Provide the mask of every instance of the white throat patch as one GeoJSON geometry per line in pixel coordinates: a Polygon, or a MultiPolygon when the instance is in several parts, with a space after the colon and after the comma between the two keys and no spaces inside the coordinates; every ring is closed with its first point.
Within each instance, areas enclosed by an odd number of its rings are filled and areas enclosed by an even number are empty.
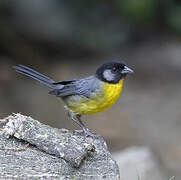
{"type": "Polygon", "coordinates": [[[111,81],[114,80],[115,76],[111,71],[112,70],[108,69],[103,72],[103,76],[107,81],[111,81]]]}

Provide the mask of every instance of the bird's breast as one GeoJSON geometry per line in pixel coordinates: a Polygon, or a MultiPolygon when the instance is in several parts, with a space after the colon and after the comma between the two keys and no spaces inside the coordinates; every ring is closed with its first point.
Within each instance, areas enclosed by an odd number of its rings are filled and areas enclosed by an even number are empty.
{"type": "Polygon", "coordinates": [[[75,96],[69,97],[72,99],[69,99],[67,105],[70,109],[78,114],[82,115],[91,114],[95,114],[103,111],[107,109],[113,105],[117,100],[121,94],[123,85],[123,78],[119,83],[115,84],[111,84],[103,82],[100,82],[100,86],[101,88],[93,93],[90,98],[86,98],[79,96],[75,96]]]}
{"type": "Polygon", "coordinates": [[[121,80],[120,81],[120,82],[116,84],[102,83],[103,92],[104,96],[102,101],[100,105],[103,109],[104,111],[104,108],[107,109],[110,107],[114,104],[115,104],[115,103],[121,94],[122,92],[123,83],[123,79],[121,80]]]}

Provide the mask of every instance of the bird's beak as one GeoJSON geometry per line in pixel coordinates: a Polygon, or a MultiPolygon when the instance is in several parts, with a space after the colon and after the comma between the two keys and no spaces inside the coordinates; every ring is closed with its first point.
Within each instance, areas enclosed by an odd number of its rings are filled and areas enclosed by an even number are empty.
{"type": "Polygon", "coordinates": [[[123,74],[134,73],[134,71],[126,66],[125,66],[121,73],[123,74]]]}

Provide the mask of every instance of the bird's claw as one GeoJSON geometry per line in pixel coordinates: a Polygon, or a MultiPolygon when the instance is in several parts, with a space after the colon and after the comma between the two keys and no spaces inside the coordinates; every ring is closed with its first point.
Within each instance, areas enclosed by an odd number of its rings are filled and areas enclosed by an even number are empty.
{"type": "Polygon", "coordinates": [[[78,133],[83,133],[85,132],[81,129],[79,130],[73,130],[73,132],[78,133]]]}
{"type": "Polygon", "coordinates": [[[86,127],[85,129],[75,130],[73,131],[76,133],[84,133],[86,136],[97,137],[99,136],[95,133],[94,133],[88,129],[86,127]]]}
{"type": "Polygon", "coordinates": [[[95,133],[94,133],[88,129],[87,128],[83,129],[83,130],[86,136],[96,137],[99,136],[95,133]]]}

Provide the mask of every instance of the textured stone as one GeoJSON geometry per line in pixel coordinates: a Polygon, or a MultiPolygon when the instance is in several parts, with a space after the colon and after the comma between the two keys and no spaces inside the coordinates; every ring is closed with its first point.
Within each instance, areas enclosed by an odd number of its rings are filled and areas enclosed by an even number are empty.
{"type": "Polygon", "coordinates": [[[117,164],[112,158],[107,148],[105,141],[100,136],[95,138],[87,137],[83,134],[70,131],[63,129],[61,130],[47,126],[29,117],[18,114],[6,118],[8,121],[0,133],[0,179],[64,179],[95,180],[103,179],[108,180],[119,180],[119,172],[117,164]],[[17,148],[24,147],[28,142],[31,145],[24,151],[16,151],[17,148]]]}

